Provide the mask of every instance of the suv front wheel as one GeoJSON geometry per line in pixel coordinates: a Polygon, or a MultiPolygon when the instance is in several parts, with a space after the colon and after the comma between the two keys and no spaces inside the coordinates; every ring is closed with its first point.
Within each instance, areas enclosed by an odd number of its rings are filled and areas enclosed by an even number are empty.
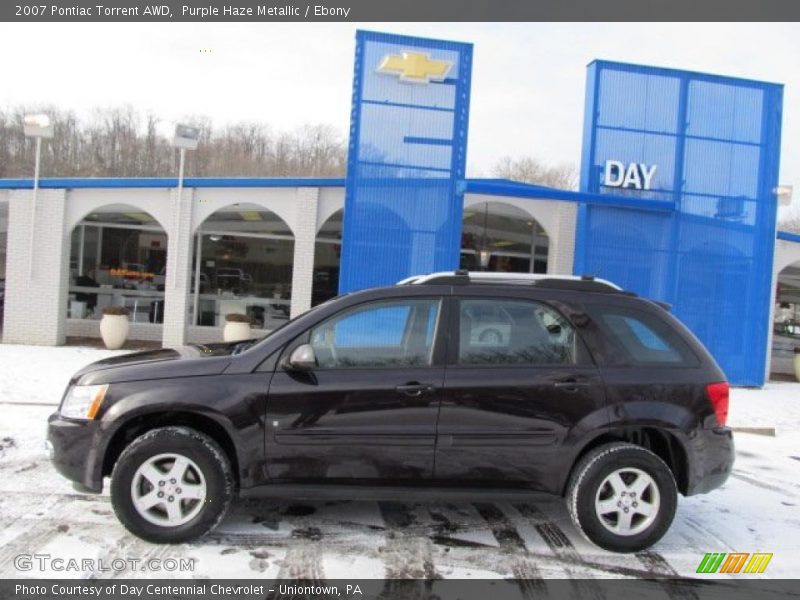
{"type": "Polygon", "coordinates": [[[666,533],[674,517],[677,504],[677,490],[672,471],[658,456],[645,448],[625,443],[612,443],[593,449],[577,463],[571,476],[566,495],[567,506],[574,524],[588,540],[605,549],[618,552],[633,552],[652,546],[666,533]]]}
{"type": "Polygon", "coordinates": [[[111,485],[111,500],[116,514],[125,527],[137,536],[154,543],[175,543],[187,541],[203,535],[215,527],[223,518],[233,498],[234,483],[229,460],[218,444],[207,435],[186,427],[165,427],[149,431],[137,438],[122,452],[113,469],[111,485]]]}

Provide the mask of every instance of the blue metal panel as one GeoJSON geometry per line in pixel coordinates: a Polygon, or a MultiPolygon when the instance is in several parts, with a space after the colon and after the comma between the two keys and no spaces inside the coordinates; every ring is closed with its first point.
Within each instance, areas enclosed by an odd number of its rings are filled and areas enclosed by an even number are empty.
{"type": "Polygon", "coordinates": [[[776,237],[778,239],[795,243],[800,243],[800,234],[786,231],[778,231],[776,237]]]}
{"type": "Polygon", "coordinates": [[[760,385],[764,382],[776,209],[774,189],[778,182],[782,89],[780,85],[681,71],[598,61],[589,66],[581,187],[582,192],[640,200],[638,211],[587,203],[579,213],[575,270],[604,276],[637,293],[672,303],[675,312],[711,350],[733,384],[760,385]],[[607,160],[658,166],[650,190],[622,189],[606,185],[604,169],[607,160]],[[646,203],[672,200],[673,212],[647,210],[646,203]]]}
{"type": "Polygon", "coordinates": [[[484,179],[468,179],[466,183],[465,193],[547,200],[556,200],[595,205],[599,205],[653,211],[671,211],[675,208],[672,200],[645,200],[634,197],[586,193],[545,187],[504,180],[484,179]]]}
{"type": "Polygon", "coordinates": [[[459,259],[465,166],[472,46],[468,44],[358,31],[356,43],[354,84],[340,271],[340,293],[395,282],[411,274],[457,268],[459,259]],[[405,60],[405,53],[424,53],[432,60],[450,62],[449,71],[439,81],[413,82],[401,80],[398,74],[378,71],[388,56],[405,60]]]}

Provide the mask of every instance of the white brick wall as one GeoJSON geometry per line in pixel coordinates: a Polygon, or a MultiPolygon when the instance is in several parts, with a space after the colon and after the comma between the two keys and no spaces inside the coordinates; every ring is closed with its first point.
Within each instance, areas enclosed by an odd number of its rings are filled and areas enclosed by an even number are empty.
{"type": "Polygon", "coordinates": [[[66,190],[39,190],[37,195],[35,228],[32,223],[34,208],[32,190],[14,190],[9,197],[9,220],[4,311],[3,342],[45,345],[63,345],[65,338],[64,323],[66,315],[69,251],[68,239],[64,229],[66,190]],[[32,235],[34,243],[32,257],[30,252],[32,235]]]}
{"type": "Polygon", "coordinates": [[[171,216],[170,222],[167,226],[168,244],[166,272],[164,318],[162,343],[166,347],[182,346],[186,341],[187,316],[190,305],[190,285],[193,243],[192,242],[192,202],[194,190],[190,188],[183,188],[183,193],[180,199],[177,187],[170,192],[171,216]]]}
{"type": "Polygon", "coordinates": [[[566,275],[573,274],[574,256],[577,219],[577,204],[570,202],[558,202],[556,209],[557,214],[556,225],[550,244],[548,256],[548,274],[566,275]]]}
{"type": "Polygon", "coordinates": [[[296,208],[294,254],[290,316],[294,317],[311,308],[315,246],[319,192],[319,188],[297,188],[296,199],[296,208]]]}

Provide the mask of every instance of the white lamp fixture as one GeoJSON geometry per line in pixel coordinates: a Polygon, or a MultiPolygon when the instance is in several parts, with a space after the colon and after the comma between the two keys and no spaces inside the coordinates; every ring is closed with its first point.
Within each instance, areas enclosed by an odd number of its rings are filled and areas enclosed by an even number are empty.
{"type": "Polygon", "coordinates": [[[52,138],[54,129],[50,117],[45,114],[29,114],[31,115],[24,115],[23,124],[24,135],[28,137],[43,138],[52,138]]]}
{"type": "Polygon", "coordinates": [[[200,135],[200,128],[183,124],[177,124],[176,126],[172,143],[173,147],[188,150],[194,150],[197,148],[200,135]]]}
{"type": "Polygon", "coordinates": [[[29,253],[29,277],[32,281],[34,277],[34,263],[36,212],[37,196],[39,185],[40,162],[41,152],[41,140],[53,138],[54,130],[50,117],[45,114],[30,114],[23,117],[23,129],[25,137],[32,137],[36,139],[35,162],[32,201],[32,220],[29,253]]]}
{"type": "Polygon", "coordinates": [[[780,206],[786,206],[790,205],[792,201],[793,191],[793,185],[778,185],[774,191],[777,197],[780,206]]]}

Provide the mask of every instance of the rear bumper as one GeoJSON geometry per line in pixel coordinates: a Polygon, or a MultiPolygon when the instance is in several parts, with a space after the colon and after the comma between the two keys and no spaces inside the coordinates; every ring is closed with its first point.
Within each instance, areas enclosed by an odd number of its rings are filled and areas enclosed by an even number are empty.
{"type": "Polygon", "coordinates": [[[687,442],[687,450],[689,462],[689,475],[686,492],[687,496],[709,492],[723,485],[728,478],[732,470],[735,458],[735,448],[732,429],[725,427],[712,429],[701,429],[687,442]]]}
{"type": "Polygon", "coordinates": [[[51,460],[54,466],[59,473],[76,484],[76,488],[86,492],[97,493],[102,492],[102,464],[98,462],[97,445],[98,425],[93,421],[82,421],[63,419],[57,411],[48,418],[48,425],[47,444],[51,460]]]}

